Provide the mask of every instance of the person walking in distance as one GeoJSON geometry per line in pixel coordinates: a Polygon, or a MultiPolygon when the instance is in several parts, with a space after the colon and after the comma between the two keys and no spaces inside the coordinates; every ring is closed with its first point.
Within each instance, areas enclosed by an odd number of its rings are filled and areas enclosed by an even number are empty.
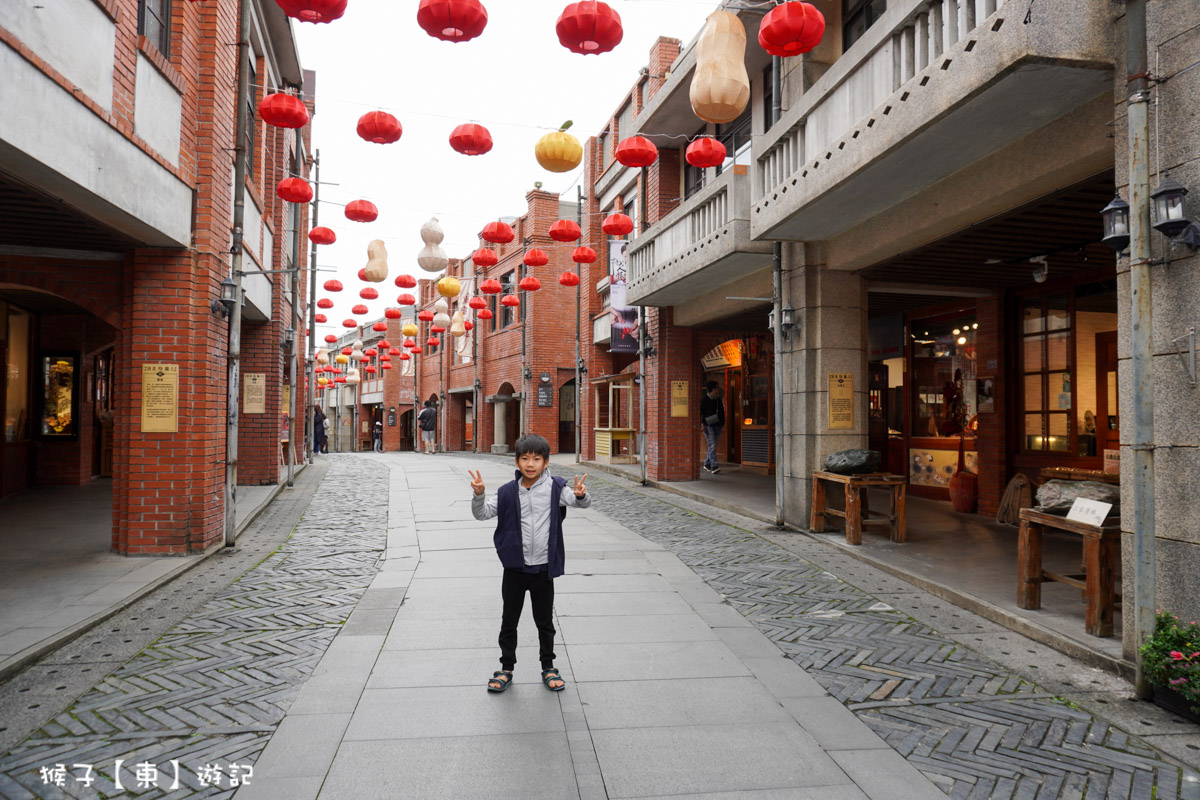
{"type": "Polygon", "coordinates": [[[377,420],[374,424],[373,429],[373,446],[374,452],[382,453],[383,451],[382,439],[383,433],[383,427],[382,422],[377,420]]]}
{"type": "Polygon", "coordinates": [[[711,474],[716,474],[720,471],[716,457],[716,445],[725,424],[725,412],[719,386],[716,381],[708,381],[701,397],[700,406],[701,423],[707,443],[707,454],[702,467],[711,474]]]}
{"type": "Polygon", "coordinates": [[[481,473],[468,471],[471,477],[473,515],[478,521],[497,517],[494,543],[504,570],[502,585],[503,612],[499,638],[501,671],[495,671],[487,686],[489,692],[503,692],[511,684],[516,657],[518,623],[523,609],[525,593],[529,592],[534,621],[538,631],[543,684],[552,691],[561,691],[566,685],[555,666],[553,611],[554,579],[564,574],[565,561],[562,524],[568,507],[588,508],[592,503],[585,484],[587,476],[575,476],[573,487],[568,492],[566,479],[550,476],[546,470],[549,462],[550,448],[546,439],[536,434],[525,434],[515,443],[517,472],[514,480],[501,486],[495,495],[487,496],[481,473]]]}
{"type": "Polygon", "coordinates": [[[418,416],[418,422],[421,433],[421,439],[424,446],[424,451],[428,454],[434,454],[436,425],[437,421],[437,412],[431,400],[424,403],[424,407],[418,416]]]}
{"type": "Polygon", "coordinates": [[[321,453],[326,452],[327,430],[327,419],[320,406],[314,406],[313,427],[313,437],[314,453],[321,453]]]}

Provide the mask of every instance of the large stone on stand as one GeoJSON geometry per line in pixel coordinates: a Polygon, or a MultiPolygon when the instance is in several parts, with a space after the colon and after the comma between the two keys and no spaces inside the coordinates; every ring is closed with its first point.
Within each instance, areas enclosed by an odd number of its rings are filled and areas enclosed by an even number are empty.
{"type": "Polygon", "coordinates": [[[824,466],[826,471],[844,475],[853,475],[880,472],[882,468],[882,456],[878,451],[863,449],[850,449],[832,453],[826,458],[824,466]]]}

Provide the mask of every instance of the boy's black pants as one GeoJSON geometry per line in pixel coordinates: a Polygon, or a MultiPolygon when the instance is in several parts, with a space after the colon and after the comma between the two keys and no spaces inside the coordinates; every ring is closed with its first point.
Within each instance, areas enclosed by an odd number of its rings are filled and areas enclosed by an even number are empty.
{"type": "Polygon", "coordinates": [[[520,570],[506,568],[503,575],[502,588],[503,612],[499,643],[501,650],[501,665],[503,670],[512,670],[516,662],[517,628],[522,613],[526,590],[530,595],[533,616],[539,635],[540,661],[543,669],[552,669],[555,657],[553,646],[556,631],[553,624],[553,610],[554,590],[553,581],[548,572],[527,573],[520,570]]]}

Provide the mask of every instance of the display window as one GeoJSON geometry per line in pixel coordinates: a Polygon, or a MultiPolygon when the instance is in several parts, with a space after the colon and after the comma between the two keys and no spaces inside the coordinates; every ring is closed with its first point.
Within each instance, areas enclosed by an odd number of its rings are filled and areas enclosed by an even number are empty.
{"type": "Polygon", "coordinates": [[[0,304],[3,314],[7,376],[5,387],[5,415],[4,436],[7,443],[23,442],[30,439],[31,433],[29,402],[31,381],[29,356],[32,316],[28,313],[12,305],[0,304]]]}

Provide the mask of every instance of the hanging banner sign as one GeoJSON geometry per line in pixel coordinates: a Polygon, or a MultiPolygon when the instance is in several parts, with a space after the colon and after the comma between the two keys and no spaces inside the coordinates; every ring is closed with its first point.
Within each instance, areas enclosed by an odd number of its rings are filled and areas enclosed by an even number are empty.
{"type": "Polygon", "coordinates": [[[638,309],[626,305],[627,259],[627,250],[628,242],[624,240],[610,240],[608,244],[609,264],[611,323],[610,352],[633,353],[638,352],[638,309]]]}

